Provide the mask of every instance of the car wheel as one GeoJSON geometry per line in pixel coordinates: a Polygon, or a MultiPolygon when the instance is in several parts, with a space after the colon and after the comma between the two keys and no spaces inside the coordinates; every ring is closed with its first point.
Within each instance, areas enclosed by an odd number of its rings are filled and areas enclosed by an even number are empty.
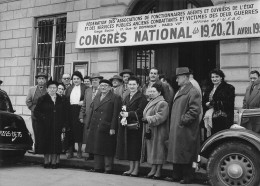
{"type": "Polygon", "coordinates": [[[253,186],[260,185],[260,153],[256,149],[245,143],[239,142],[229,142],[221,145],[216,148],[212,153],[209,158],[207,166],[207,174],[209,182],[212,186],[253,186]]]}

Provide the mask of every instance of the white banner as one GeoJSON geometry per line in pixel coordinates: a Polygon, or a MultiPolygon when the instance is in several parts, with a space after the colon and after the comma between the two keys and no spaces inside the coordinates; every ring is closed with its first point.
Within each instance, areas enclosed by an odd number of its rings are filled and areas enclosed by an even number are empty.
{"type": "Polygon", "coordinates": [[[75,47],[78,48],[116,47],[119,46],[145,45],[152,44],[173,43],[196,41],[217,40],[239,38],[260,37],[260,2],[255,1],[251,2],[231,4],[223,6],[216,6],[201,8],[172,11],[141,15],[121,17],[117,17],[102,19],[80,22],[78,24],[75,47]]]}

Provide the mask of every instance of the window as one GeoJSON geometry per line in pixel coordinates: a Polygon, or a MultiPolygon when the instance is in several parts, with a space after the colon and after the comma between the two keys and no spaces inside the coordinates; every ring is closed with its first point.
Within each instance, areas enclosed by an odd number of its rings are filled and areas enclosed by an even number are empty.
{"type": "MultiPolygon", "coordinates": [[[[138,49],[136,52],[136,71],[135,69],[136,75],[139,79],[140,77],[141,83],[146,83],[147,79],[148,79],[149,73],[150,68],[155,67],[155,62],[154,64],[155,58],[155,50],[151,49],[138,49]]],[[[154,6],[150,8],[151,9],[146,13],[151,14],[156,12],[156,7],[154,6]]]]}
{"type": "Polygon", "coordinates": [[[42,18],[38,19],[36,25],[35,29],[36,37],[36,49],[34,61],[35,61],[35,73],[43,72],[46,73],[53,78],[53,80],[59,81],[61,78],[64,72],[65,47],[66,39],[66,16],[56,16],[54,17],[50,17],[42,18]]]}

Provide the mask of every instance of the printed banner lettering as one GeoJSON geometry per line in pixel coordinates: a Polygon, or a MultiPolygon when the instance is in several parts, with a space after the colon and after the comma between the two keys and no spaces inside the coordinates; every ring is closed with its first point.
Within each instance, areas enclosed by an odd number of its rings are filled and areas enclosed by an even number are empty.
{"type": "Polygon", "coordinates": [[[151,14],[122,17],[116,17],[103,19],[79,22],[77,32],[75,44],[75,48],[94,48],[105,47],[128,46],[153,44],[170,43],[213,40],[232,39],[239,38],[260,37],[260,2],[253,1],[255,2],[238,3],[221,6],[216,6],[184,10],[163,12],[151,14]]]}

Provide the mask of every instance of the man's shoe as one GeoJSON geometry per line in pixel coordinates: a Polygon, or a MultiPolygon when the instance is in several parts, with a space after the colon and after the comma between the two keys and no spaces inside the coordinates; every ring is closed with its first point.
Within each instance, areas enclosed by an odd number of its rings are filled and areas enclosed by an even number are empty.
{"type": "Polygon", "coordinates": [[[67,157],[67,159],[69,159],[73,158],[73,154],[68,154],[67,157]]]}
{"type": "Polygon", "coordinates": [[[102,173],[105,172],[101,169],[91,169],[87,171],[90,172],[102,173]]]}
{"type": "Polygon", "coordinates": [[[184,179],[180,181],[180,184],[192,184],[192,181],[190,180],[184,179]]]}
{"type": "Polygon", "coordinates": [[[92,157],[85,157],[84,159],[85,161],[94,160],[94,158],[92,157]]]}
{"type": "Polygon", "coordinates": [[[175,182],[180,182],[181,178],[180,178],[167,177],[163,179],[166,181],[175,182]]]}
{"type": "Polygon", "coordinates": [[[113,171],[111,170],[107,170],[103,173],[108,174],[113,174],[113,171]]]}

